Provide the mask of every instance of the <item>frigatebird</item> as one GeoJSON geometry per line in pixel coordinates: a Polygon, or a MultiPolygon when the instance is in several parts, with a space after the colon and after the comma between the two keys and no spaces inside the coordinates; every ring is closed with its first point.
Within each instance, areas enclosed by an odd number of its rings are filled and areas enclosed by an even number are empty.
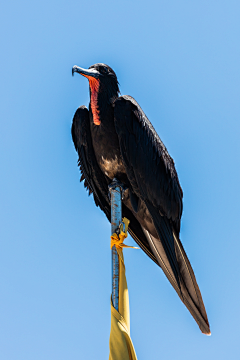
{"type": "Polygon", "coordinates": [[[125,188],[122,207],[123,216],[130,219],[129,232],[138,245],[163,271],[175,290],[194,318],[203,333],[210,335],[210,328],[203,300],[192,268],[179,237],[182,212],[183,206],[182,202],[183,194],[173,160],[155,130],[153,126],[135,99],[130,96],[119,96],[119,84],[115,73],[112,68],[105,64],[99,63],[85,69],[75,65],[72,69],[72,76],[76,72],[89,79],[90,97],[89,109],[85,106],[80,106],[74,116],[72,126],[72,138],[78,155],[82,180],[90,195],[92,192],[95,203],[106,215],[110,222],[111,211],[108,191],[108,187],[114,178],[119,180],[125,188]]]}

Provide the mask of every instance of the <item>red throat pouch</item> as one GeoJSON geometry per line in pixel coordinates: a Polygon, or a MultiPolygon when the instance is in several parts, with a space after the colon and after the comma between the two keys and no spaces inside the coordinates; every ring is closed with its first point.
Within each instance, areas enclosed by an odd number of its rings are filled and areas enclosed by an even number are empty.
{"type": "Polygon", "coordinates": [[[98,99],[99,84],[99,80],[92,77],[85,76],[89,79],[89,83],[91,91],[91,105],[93,116],[93,121],[95,125],[99,125],[101,124],[100,117],[100,113],[97,101],[98,99]]]}

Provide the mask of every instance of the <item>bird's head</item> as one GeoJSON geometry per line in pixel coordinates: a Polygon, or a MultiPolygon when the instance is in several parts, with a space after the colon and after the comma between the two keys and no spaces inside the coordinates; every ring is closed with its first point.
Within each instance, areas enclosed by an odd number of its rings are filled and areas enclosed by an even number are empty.
{"type": "Polygon", "coordinates": [[[87,69],[85,69],[75,65],[72,69],[72,76],[76,72],[88,78],[89,82],[90,90],[91,94],[95,93],[103,95],[105,99],[108,103],[112,103],[119,95],[119,85],[116,74],[110,66],[100,63],[98,63],[91,66],[87,69]]]}

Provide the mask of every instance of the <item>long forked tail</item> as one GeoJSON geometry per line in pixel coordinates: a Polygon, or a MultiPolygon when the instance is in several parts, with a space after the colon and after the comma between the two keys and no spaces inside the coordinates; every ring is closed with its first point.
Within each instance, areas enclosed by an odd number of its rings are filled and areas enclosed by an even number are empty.
{"type": "MultiPolygon", "coordinates": [[[[169,255],[165,249],[163,244],[170,240],[165,237],[165,232],[161,230],[161,241],[150,234],[144,227],[143,230],[147,238],[152,251],[156,258],[160,266],[182,301],[186,306],[197,323],[200,329],[204,334],[211,335],[209,324],[205,308],[199,288],[192,268],[181,242],[179,238],[172,232],[175,254],[173,254],[177,261],[177,265],[178,269],[173,269],[171,265],[171,259],[169,259],[169,255]]],[[[169,236],[169,232],[167,232],[167,236],[169,236]]]]}
{"type": "Polygon", "coordinates": [[[211,335],[211,333],[207,315],[201,294],[200,290],[197,283],[194,273],[188,258],[186,254],[182,244],[179,238],[173,233],[174,238],[175,248],[177,259],[179,265],[180,271],[181,280],[180,281],[183,300],[184,303],[198,324],[200,329],[203,333],[207,335],[211,335]]]}

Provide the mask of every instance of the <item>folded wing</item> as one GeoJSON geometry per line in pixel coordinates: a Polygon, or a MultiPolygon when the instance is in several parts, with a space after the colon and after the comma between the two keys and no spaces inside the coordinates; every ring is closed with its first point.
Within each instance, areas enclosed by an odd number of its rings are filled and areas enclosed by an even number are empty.
{"type": "Polygon", "coordinates": [[[132,189],[136,196],[144,202],[149,212],[154,223],[158,238],[150,234],[148,230],[142,227],[144,234],[148,241],[152,253],[181,299],[187,307],[192,315],[195,319],[203,333],[210,334],[209,324],[200,291],[195,278],[192,268],[185,252],[179,238],[180,227],[180,223],[182,212],[182,191],[175,168],[174,163],[150,122],[136,101],[131,96],[122,96],[115,101],[114,118],[116,131],[118,135],[120,148],[125,167],[132,189]]]}

